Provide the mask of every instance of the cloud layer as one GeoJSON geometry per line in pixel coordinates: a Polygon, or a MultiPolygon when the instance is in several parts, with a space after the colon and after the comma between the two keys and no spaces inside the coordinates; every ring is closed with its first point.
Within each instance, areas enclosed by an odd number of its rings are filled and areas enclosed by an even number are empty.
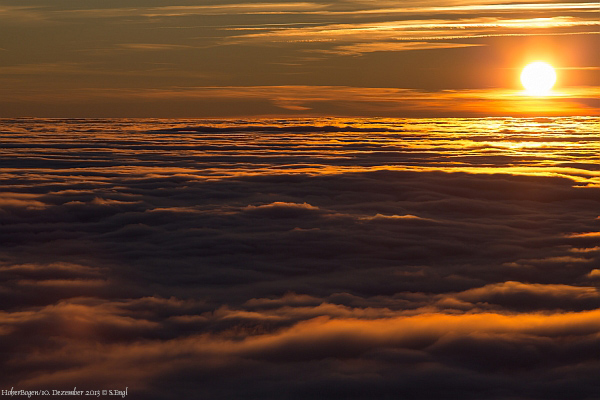
{"type": "Polygon", "coordinates": [[[1,389],[128,389],[131,396],[148,399],[209,398],[364,399],[394,397],[410,399],[591,399],[598,393],[600,329],[600,177],[596,118],[385,120],[328,119],[284,120],[1,120],[2,160],[0,167],[0,281],[1,389]]]}

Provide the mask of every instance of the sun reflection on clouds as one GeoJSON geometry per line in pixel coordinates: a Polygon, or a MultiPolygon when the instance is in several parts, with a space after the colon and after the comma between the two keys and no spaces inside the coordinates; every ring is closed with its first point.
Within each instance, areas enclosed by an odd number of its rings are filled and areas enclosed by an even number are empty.
{"type": "MultiPolygon", "coordinates": [[[[600,300],[598,288],[600,169],[597,117],[403,118],[105,119],[86,120],[0,119],[0,190],[0,238],[3,244],[0,254],[0,351],[0,383],[21,388],[126,386],[142,398],[274,398],[285,392],[293,398],[348,398],[347,384],[369,389],[358,399],[399,395],[419,399],[439,398],[439,389],[461,398],[481,399],[491,391],[520,395],[526,385],[537,400],[558,368],[573,377],[556,384],[564,394],[580,390],[582,400],[597,391],[585,382],[596,382],[600,300]],[[434,390],[421,382],[436,382],[434,390]]],[[[363,92],[364,99],[377,98],[377,92],[363,92]]],[[[357,92],[340,88],[336,96],[357,92]]],[[[224,94],[235,96],[236,87],[224,94]]]]}

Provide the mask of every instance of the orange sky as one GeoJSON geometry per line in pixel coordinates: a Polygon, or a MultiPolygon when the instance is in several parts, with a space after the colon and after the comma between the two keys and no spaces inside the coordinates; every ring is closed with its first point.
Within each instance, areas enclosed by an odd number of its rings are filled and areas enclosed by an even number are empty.
{"type": "Polygon", "coordinates": [[[600,76],[598,3],[525,2],[510,4],[485,0],[473,3],[450,0],[435,2],[352,1],[312,2],[261,2],[213,0],[209,3],[183,0],[176,4],[162,0],[89,1],[84,4],[67,1],[32,0],[25,7],[20,0],[7,0],[0,7],[0,117],[25,116],[76,117],[114,116],[119,117],[193,117],[265,115],[463,116],[528,115],[599,115],[600,76]],[[518,77],[524,64],[542,59],[557,67],[558,79],[553,97],[543,99],[523,97],[518,77]]]}

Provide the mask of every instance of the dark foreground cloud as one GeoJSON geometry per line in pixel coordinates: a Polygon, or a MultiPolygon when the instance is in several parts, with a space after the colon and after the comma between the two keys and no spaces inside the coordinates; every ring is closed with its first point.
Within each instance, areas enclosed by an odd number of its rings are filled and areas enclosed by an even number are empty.
{"type": "Polygon", "coordinates": [[[129,388],[130,398],[293,399],[594,399],[599,391],[600,307],[600,194],[596,119],[574,119],[213,121],[83,121],[3,120],[0,168],[0,305],[1,387],[32,390],[129,388]]]}

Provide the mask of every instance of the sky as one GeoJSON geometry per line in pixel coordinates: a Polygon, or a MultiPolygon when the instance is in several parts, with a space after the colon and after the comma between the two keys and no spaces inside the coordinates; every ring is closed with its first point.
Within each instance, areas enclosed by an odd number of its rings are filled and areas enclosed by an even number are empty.
{"type": "Polygon", "coordinates": [[[599,115],[600,73],[600,5],[596,2],[518,2],[441,0],[436,2],[344,0],[318,1],[243,1],[85,0],[0,0],[0,117],[204,117],[332,115],[401,117],[576,115],[599,115]],[[518,76],[527,62],[545,60],[557,69],[558,79],[553,95],[535,99],[524,94],[518,76]]]}
{"type": "MultiPolygon", "coordinates": [[[[393,398],[412,400],[592,400],[600,393],[600,154],[597,118],[390,119],[164,120],[0,120],[0,390],[129,390],[126,399],[162,400],[199,399],[365,400],[393,398]]],[[[64,400],[83,397],[53,396],[64,400]]]]}

